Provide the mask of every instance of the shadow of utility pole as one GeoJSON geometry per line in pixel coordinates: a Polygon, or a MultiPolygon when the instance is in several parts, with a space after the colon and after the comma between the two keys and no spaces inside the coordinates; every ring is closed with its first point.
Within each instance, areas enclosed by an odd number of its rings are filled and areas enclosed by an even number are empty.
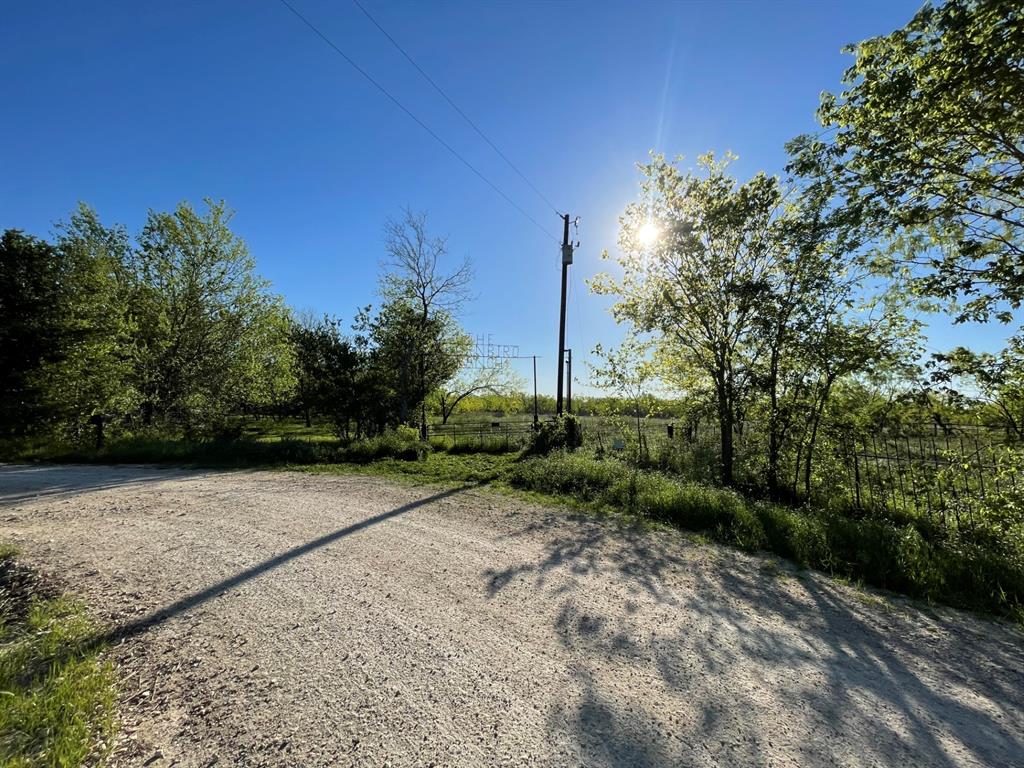
{"type": "Polygon", "coordinates": [[[87,643],[85,647],[93,647],[134,637],[235,587],[247,582],[293,560],[348,536],[421,507],[479,486],[482,482],[447,490],[408,503],[332,532],[288,550],[195,593],[185,596],[172,604],[95,637],[87,643]]]}

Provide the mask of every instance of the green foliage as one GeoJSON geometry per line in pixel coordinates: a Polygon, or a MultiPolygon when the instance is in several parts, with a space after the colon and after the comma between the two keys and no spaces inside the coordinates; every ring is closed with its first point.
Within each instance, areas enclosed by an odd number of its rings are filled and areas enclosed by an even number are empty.
{"type": "Polygon", "coordinates": [[[66,599],[40,599],[20,591],[18,568],[7,552],[0,556],[0,706],[0,763],[11,768],[69,768],[97,761],[111,747],[114,730],[114,678],[110,665],[100,659],[100,649],[94,642],[96,628],[78,604],[66,599]]]}
{"type": "Polygon", "coordinates": [[[0,240],[0,434],[24,434],[46,415],[42,409],[43,385],[38,376],[40,369],[48,362],[59,358],[63,345],[63,334],[59,314],[52,311],[63,304],[63,265],[52,246],[15,230],[6,230],[0,240]]]}
{"type": "MultiPolygon", "coordinates": [[[[857,58],[842,79],[846,87],[838,96],[824,93],[818,114],[823,126],[832,130],[828,141],[803,136],[789,146],[794,157],[791,170],[837,188],[847,197],[849,213],[874,229],[875,238],[887,229],[919,235],[917,247],[900,255],[913,270],[913,282],[922,293],[958,302],[959,320],[1012,319],[1005,307],[1018,308],[1024,298],[1024,172],[1024,68],[1020,65],[1024,43],[1024,6],[1003,0],[950,0],[926,4],[904,28],[847,48],[857,58]]],[[[913,247],[914,237],[903,239],[903,247],[913,247]]]]}
{"type": "Polygon", "coordinates": [[[1024,333],[1010,339],[1006,348],[998,354],[978,353],[960,346],[948,353],[933,355],[933,365],[932,382],[940,385],[946,394],[959,401],[965,399],[959,390],[966,388],[973,390],[972,394],[990,406],[990,422],[1001,425],[1018,440],[1024,440],[1024,333]]]}
{"type": "MultiPolygon", "coordinates": [[[[627,414],[635,419],[635,445],[637,461],[641,461],[649,454],[642,426],[642,419],[649,416],[654,403],[649,391],[656,376],[655,367],[647,357],[647,346],[630,334],[617,349],[605,350],[599,343],[592,352],[600,362],[591,366],[591,383],[601,389],[614,392],[626,408],[612,411],[617,414],[627,414]]],[[[628,438],[633,437],[633,432],[622,429],[624,436],[628,438]]]]}
{"type": "Polygon", "coordinates": [[[579,421],[574,415],[564,414],[540,423],[531,437],[528,447],[528,452],[532,454],[545,454],[553,450],[563,449],[574,450],[582,445],[582,431],[579,421]]]}
{"type": "Polygon", "coordinates": [[[217,467],[277,466],[296,464],[366,463],[388,458],[406,461],[418,461],[430,452],[430,446],[419,440],[416,430],[406,427],[386,430],[371,437],[344,440],[340,439],[311,440],[292,437],[272,440],[262,440],[250,438],[194,440],[156,436],[125,437],[109,441],[102,449],[50,445],[40,449],[17,452],[17,446],[10,446],[5,457],[22,460],[65,461],[107,463],[159,463],[217,467]]]}
{"type": "Polygon", "coordinates": [[[231,232],[229,225],[232,215],[223,202],[206,201],[208,211],[202,216],[183,202],[172,213],[150,212],[132,260],[137,289],[133,309],[139,324],[136,367],[139,389],[148,412],[182,427],[187,435],[201,435],[241,406],[266,397],[260,386],[266,377],[281,378],[280,366],[287,366],[287,311],[278,297],[268,293],[268,284],[254,273],[254,263],[243,241],[231,232]]]}
{"type": "Polygon", "coordinates": [[[598,383],[637,401],[637,386],[654,376],[715,414],[720,432],[720,474],[723,485],[735,483],[736,432],[755,410],[765,426],[767,456],[764,483],[774,495],[782,494],[781,456],[798,445],[809,476],[821,417],[836,380],[879,367],[910,352],[917,326],[906,319],[898,294],[891,292],[875,299],[868,291],[865,271],[854,269],[850,254],[860,242],[843,217],[830,213],[830,196],[817,187],[789,188],[762,173],[741,184],[727,174],[729,161],[702,155],[697,172],[685,172],[658,154],[642,168],[641,201],[627,206],[620,233],[622,279],[600,274],[591,284],[594,292],[615,295],[614,317],[649,339],[655,353],[650,361],[609,359],[597,372],[598,383]],[[656,241],[640,237],[653,223],[662,234],[656,241]]]}

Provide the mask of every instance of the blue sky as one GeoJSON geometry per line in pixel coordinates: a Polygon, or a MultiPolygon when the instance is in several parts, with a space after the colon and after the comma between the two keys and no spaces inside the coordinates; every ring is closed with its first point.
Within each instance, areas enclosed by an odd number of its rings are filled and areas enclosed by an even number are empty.
{"type": "MultiPolygon", "coordinates": [[[[469,255],[475,263],[475,295],[463,318],[466,329],[540,356],[541,390],[553,391],[557,330],[560,222],[553,213],[420,77],[348,0],[291,0],[296,7],[550,232],[547,237],[483,183],[300,23],[278,0],[76,3],[39,1],[6,5],[0,36],[0,68],[6,109],[0,125],[0,225],[44,236],[83,199],[105,219],[138,230],[149,208],[169,209],[179,201],[224,198],[238,212],[233,227],[247,241],[260,270],[291,305],[351,317],[354,307],[374,301],[385,220],[406,206],[428,212],[432,231],[448,236],[453,260],[469,255]]],[[[584,280],[602,269],[601,250],[615,251],[617,217],[638,192],[636,165],[651,148],[690,159],[707,150],[738,153],[737,175],[782,171],[784,141],[814,127],[819,92],[836,88],[849,60],[841,46],[904,25],[920,4],[898,0],[843,2],[463,2],[365,2],[377,19],[558,207],[582,218],[571,284],[567,343],[580,363],[597,341],[613,345],[623,333],[607,315],[608,300],[588,295],[584,280]]],[[[996,347],[1003,329],[952,328],[934,323],[930,345],[996,347]]]]}

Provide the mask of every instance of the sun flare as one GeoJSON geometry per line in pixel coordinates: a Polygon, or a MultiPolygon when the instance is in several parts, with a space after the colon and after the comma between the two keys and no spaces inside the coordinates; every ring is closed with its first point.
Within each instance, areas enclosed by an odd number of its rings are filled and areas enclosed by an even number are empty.
{"type": "Polygon", "coordinates": [[[660,229],[656,222],[650,219],[645,221],[638,231],[638,237],[639,241],[644,248],[649,248],[656,244],[660,237],[661,233],[660,229]]]}

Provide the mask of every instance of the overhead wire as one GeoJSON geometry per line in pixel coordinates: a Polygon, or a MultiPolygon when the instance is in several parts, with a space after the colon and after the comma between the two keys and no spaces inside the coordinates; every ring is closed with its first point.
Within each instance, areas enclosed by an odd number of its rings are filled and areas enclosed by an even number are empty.
{"type": "Polygon", "coordinates": [[[561,215],[558,208],[512,161],[454,101],[445,91],[413,58],[377,20],[359,0],[352,1],[367,18],[391,43],[452,108],[505,162],[556,214],[561,215]]]}
{"type": "Polygon", "coordinates": [[[383,94],[456,158],[509,204],[547,236],[558,242],[561,242],[502,190],[408,108],[386,88],[350,57],[327,36],[287,0],[279,1],[354,69],[383,94]]]}

